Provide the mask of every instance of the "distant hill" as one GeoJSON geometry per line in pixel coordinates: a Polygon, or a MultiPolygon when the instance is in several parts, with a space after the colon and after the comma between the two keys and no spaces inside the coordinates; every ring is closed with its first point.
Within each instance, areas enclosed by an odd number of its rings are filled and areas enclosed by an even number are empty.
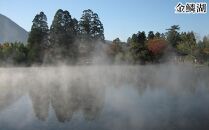
{"type": "Polygon", "coordinates": [[[5,16],[1,14],[0,15],[0,43],[9,42],[15,42],[15,41],[27,43],[28,33],[28,32],[14,22],[12,20],[5,16]]]}

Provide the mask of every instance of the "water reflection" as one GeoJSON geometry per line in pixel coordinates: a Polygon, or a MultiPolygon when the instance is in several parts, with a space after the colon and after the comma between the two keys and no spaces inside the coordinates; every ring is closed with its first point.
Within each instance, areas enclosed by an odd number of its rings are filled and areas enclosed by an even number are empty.
{"type": "Polygon", "coordinates": [[[194,68],[190,66],[174,66],[167,68],[166,66],[146,67],[142,68],[134,66],[124,67],[113,66],[109,67],[104,66],[96,68],[87,67],[61,68],[23,68],[15,69],[16,73],[12,69],[0,70],[0,129],[19,129],[23,130],[32,129],[88,129],[113,130],[117,129],[124,130],[128,129],[133,130],[144,129],[142,130],[165,129],[186,129],[203,130],[209,128],[209,74],[207,68],[194,68]]]}
{"type": "Polygon", "coordinates": [[[39,87],[37,82],[37,88],[33,87],[29,89],[29,94],[31,101],[33,105],[33,109],[35,114],[38,119],[45,121],[47,119],[48,115],[49,108],[50,102],[50,94],[48,90],[44,87],[42,87],[39,83],[39,87]]]}
{"type": "Polygon", "coordinates": [[[46,120],[48,116],[49,107],[50,103],[55,112],[57,118],[59,122],[61,122],[70,121],[72,117],[74,112],[82,111],[83,115],[86,120],[94,120],[99,114],[101,112],[104,100],[104,89],[96,87],[89,86],[88,82],[85,80],[81,79],[77,79],[72,81],[70,85],[66,86],[61,86],[54,84],[50,87],[46,86],[41,86],[41,84],[38,84],[40,85],[35,87],[35,86],[30,89],[29,90],[29,95],[33,105],[34,112],[38,119],[42,120],[46,120]]]}

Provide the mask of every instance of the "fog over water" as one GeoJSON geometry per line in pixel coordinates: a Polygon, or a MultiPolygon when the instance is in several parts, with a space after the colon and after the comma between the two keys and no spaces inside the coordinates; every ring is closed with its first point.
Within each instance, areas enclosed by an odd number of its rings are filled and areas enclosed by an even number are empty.
{"type": "Polygon", "coordinates": [[[136,130],[140,129],[147,130],[154,130],[158,129],[165,130],[182,130],[189,129],[200,130],[209,129],[209,69],[206,67],[196,67],[191,64],[161,64],[159,65],[134,66],[122,65],[124,66],[112,65],[99,66],[95,65],[89,66],[68,66],[62,65],[54,67],[30,67],[26,68],[22,67],[4,68],[0,68],[0,129],[5,130],[10,130],[14,129],[23,130],[48,130],[67,129],[90,130],[94,129],[105,130],[136,130]]]}

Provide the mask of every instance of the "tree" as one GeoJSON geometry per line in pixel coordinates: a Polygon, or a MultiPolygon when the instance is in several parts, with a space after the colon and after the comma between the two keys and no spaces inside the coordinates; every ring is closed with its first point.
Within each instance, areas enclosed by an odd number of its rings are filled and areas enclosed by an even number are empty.
{"type": "Polygon", "coordinates": [[[161,39],[152,39],[154,40],[149,40],[148,43],[148,49],[151,53],[153,58],[151,59],[154,61],[159,61],[159,60],[163,55],[167,47],[167,44],[165,40],[161,39]]]}
{"type": "Polygon", "coordinates": [[[29,56],[30,62],[42,63],[43,61],[44,53],[46,49],[47,49],[49,44],[48,39],[49,30],[48,29],[47,18],[44,12],[39,12],[41,13],[37,14],[33,20],[33,24],[31,28],[31,32],[29,34],[28,43],[29,51],[29,56]]]}
{"type": "Polygon", "coordinates": [[[171,26],[169,29],[165,29],[169,31],[166,33],[167,35],[167,40],[171,45],[172,47],[176,48],[177,45],[180,40],[179,32],[178,32],[180,29],[179,25],[175,25],[171,26]]]}
{"type": "Polygon", "coordinates": [[[166,37],[164,33],[161,33],[160,38],[166,40],[166,37]]]}
{"type": "Polygon", "coordinates": [[[191,54],[189,55],[194,55],[193,52],[195,51],[196,47],[196,40],[195,36],[193,32],[187,32],[189,33],[183,32],[180,34],[180,40],[177,45],[177,49],[178,53],[185,55],[191,54]]]}
{"type": "Polygon", "coordinates": [[[93,13],[93,11],[89,9],[88,10],[84,10],[81,19],[80,17],[79,26],[80,34],[81,34],[83,39],[87,40],[91,40],[91,33],[90,35],[91,29],[91,24],[93,13]]]}
{"type": "Polygon", "coordinates": [[[117,54],[118,54],[122,52],[122,44],[119,38],[115,38],[117,39],[114,39],[110,47],[111,47],[111,51],[114,58],[117,54]]]}
{"type": "Polygon", "coordinates": [[[160,39],[161,38],[161,34],[158,32],[156,32],[154,37],[157,39],[160,39]]]}
{"type": "Polygon", "coordinates": [[[74,61],[76,57],[77,53],[77,44],[76,46],[75,41],[77,34],[78,29],[77,25],[77,21],[76,19],[72,19],[70,14],[68,11],[64,11],[60,9],[55,13],[54,19],[50,28],[50,39],[53,51],[53,55],[55,56],[56,60],[62,60],[63,58],[70,61],[74,61]]]}
{"type": "Polygon", "coordinates": [[[144,31],[140,32],[140,30],[137,35],[137,42],[141,44],[143,47],[145,45],[146,39],[146,35],[144,31]]]}
{"type": "Polygon", "coordinates": [[[27,62],[28,50],[27,46],[22,43],[18,42],[14,42],[16,43],[5,43],[1,45],[0,46],[0,55],[1,65],[2,63],[4,64],[8,64],[23,65],[21,64],[27,65],[27,62]]]}
{"type": "Polygon", "coordinates": [[[203,45],[205,48],[209,48],[209,35],[208,37],[204,36],[203,39],[203,45]]]}
{"type": "Polygon", "coordinates": [[[148,36],[148,40],[150,40],[154,39],[155,36],[153,31],[149,31],[148,36]]]}
{"type": "Polygon", "coordinates": [[[74,34],[76,37],[77,40],[79,33],[79,29],[78,20],[75,18],[72,19],[74,29],[72,30],[74,30],[74,34]]]}
{"type": "Polygon", "coordinates": [[[103,25],[100,20],[98,16],[98,14],[94,13],[93,14],[92,19],[93,19],[91,23],[91,29],[92,27],[91,32],[92,37],[96,40],[103,41],[104,41],[104,30],[103,25]]]}
{"type": "Polygon", "coordinates": [[[199,58],[206,61],[209,61],[209,35],[208,37],[204,36],[202,41],[200,42],[202,43],[198,43],[202,45],[199,45],[199,58]]]}
{"type": "Polygon", "coordinates": [[[143,64],[147,61],[149,60],[149,52],[146,45],[146,35],[144,31],[143,32],[139,32],[136,34],[134,34],[133,33],[131,42],[130,47],[130,51],[133,57],[135,63],[139,63],[139,61],[142,65],[143,64]]]}
{"type": "Polygon", "coordinates": [[[95,48],[98,44],[95,44],[99,42],[104,42],[104,30],[103,25],[99,18],[98,14],[94,13],[92,10],[88,9],[89,10],[84,10],[81,18],[80,19],[79,24],[78,22],[79,28],[79,44],[79,49],[81,53],[81,55],[85,54],[85,56],[91,56],[92,53],[95,48]]]}
{"type": "Polygon", "coordinates": [[[28,60],[27,55],[28,57],[28,50],[27,46],[22,43],[14,43],[14,45],[13,49],[15,53],[14,58],[14,62],[17,64],[25,64],[26,65],[28,60]]]}
{"type": "Polygon", "coordinates": [[[79,22],[79,27],[80,33],[81,35],[83,40],[86,41],[92,41],[99,40],[103,41],[104,39],[104,30],[103,25],[99,18],[98,14],[93,12],[92,10],[88,9],[89,10],[84,10],[81,18],[79,22]]]}

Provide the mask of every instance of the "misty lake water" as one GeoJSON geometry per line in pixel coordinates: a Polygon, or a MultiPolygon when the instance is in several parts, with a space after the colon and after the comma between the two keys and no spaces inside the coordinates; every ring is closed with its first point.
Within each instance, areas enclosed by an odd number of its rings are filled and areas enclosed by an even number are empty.
{"type": "Polygon", "coordinates": [[[209,71],[207,67],[197,67],[188,64],[178,65],[169,65],[125,66],[80,66],[70,67],[66,66],[52,67],[9,68],[0,68],[0,130],[65,130],[69,129],[84,130],[149,130],[193,130],[209,130],[209,71]]]}

